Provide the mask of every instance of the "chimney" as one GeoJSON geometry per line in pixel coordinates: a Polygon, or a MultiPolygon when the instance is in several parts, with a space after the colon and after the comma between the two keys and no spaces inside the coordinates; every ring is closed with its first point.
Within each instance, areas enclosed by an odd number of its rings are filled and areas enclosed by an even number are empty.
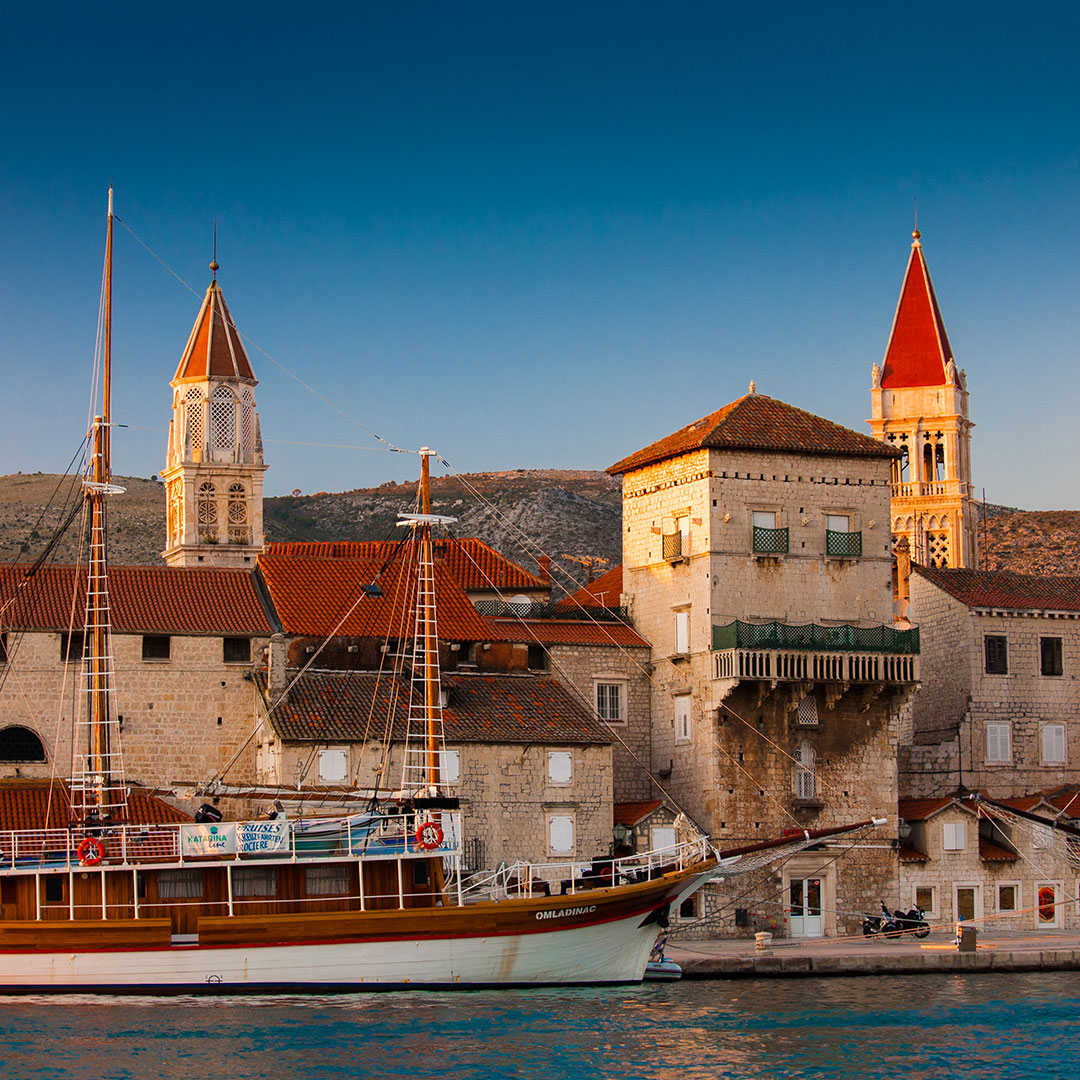
{"type": "Polygon", "coordinates": [[[538,576],[545,585],[550,586],[551,582],[551,575],[550,570],[551,560],[549,556],[541,554],[538,558],[539,574],[538,576]]]}

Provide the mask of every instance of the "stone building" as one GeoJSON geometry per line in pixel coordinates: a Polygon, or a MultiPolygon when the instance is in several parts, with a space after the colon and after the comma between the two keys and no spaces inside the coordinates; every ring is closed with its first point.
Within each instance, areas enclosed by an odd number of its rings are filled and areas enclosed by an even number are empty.
{"type": "Polygon", "coordinates": [[[905,731],[901,753],[902,794],[914,798],[944,796],[967,788],[999,798],[1076,783],[1080,777],[1080,710],[1074,684],[1080,673],[1080,578],[1026,576],[1007,572],[914,567],[910,581],[911,615],[919,625],[922,642],[922,686],[912,702],[910,730],[905,731]]]}
{"type": "MultiPolygon", "coordinates": [[[[902,907],[920,903],[928,921],[950,925],[960,919],[1002,930],[1079,929],[1080,919],[1077,908],[1078,868],[1044,833],[1009,824],[1004,816],[979,816],[972,801],[945,797],[901,800],[899,806],[902,839],[899,851],[902,907]]],[[[1018,809],[1032,811],[1041,816],[1075,818],[1080,801],[1076,788],[1044,796],[1022,796],[1007,801],[1018,809]]]]}
{"type": "Polygon", "coordinates": [[[892,465],[891,529],[895,540],[906,537],[913,561],[928,566],[973,567],[977,565],[977,522],[971,468],[971,423],[969,419],[966,373],[957,368],[921,245],[920,234],[916,229],[883,364],[873,364],[871,398],[872,416],[869,422],[873,436],[900,451],[892,465]]]}
{"type": "Polygon", "coordinates": [[[652,755],[676,803],[724,848],[778,836],[786,829],[829,827],[877,817],[889,818],[889,826],[842,859],[814,850],[787,861],[771,890],[778,908],[796,912],[789,930],[807,936],[851,931],[857,913],[895,883],[896,716],[917,678],[918,631],[893,629],[890,517],[891,467],[898,450],[756,392],[751,393],[611,466],[609,472],[623,476],[623,592],[636,628],[652,645],[652,755]]]}
{"type": "Polygon", "coordinates": [[[257,381],[217,279],[215,262],[213,277],[172,381],[173,401],[165,468],[160,474],[166,488],[167,536],[164,558],[170,566],[252,566],[263,545],[263,449],[254,392],[257,381]]]}
{"type": "MultiPolygon", "coordinates": [[[[146,785],[209,782],[238,753],[237,773],[251,776],[255,751],[244,749],[255,714],[256,691],[251,672],[266,648],[274,628],[252,570],[115,566],[110,573],[114,669],[124,762],[128,779],[146,785]]],[[[42,778],[71,776],[73,711],[79,701],[84,636],[81,624],[85,578],[72,566],[43,567],[27,579],[23,567],[0,568],[0,608],[4,613],[0,642],[0,778],[42,778]]]]}

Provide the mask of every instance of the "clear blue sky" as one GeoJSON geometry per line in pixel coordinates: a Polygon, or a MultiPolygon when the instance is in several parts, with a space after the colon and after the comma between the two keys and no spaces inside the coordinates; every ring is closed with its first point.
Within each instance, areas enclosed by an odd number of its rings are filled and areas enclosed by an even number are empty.
{"type": "Polygon", "coordinates": [[[0,472],[63,469],[85,428],[108,185],[114,179],[119,218],[199,294],[194,296],[122,228],[117,228],[115,294],[116,419],[134,426],[116,435],[116,470],[149,477],[163,466],[171,377],[209,279],[212,222],[218,220],[220,280],[241,331],[349,416],[333,411],[253,347],[270,493],[343,489],[414,476],[417,460],[372,450],[328,449],[285,442],[378,446],[369,430],[407,448],[429,443],[459,470],[602,467],[742,394],[753,377],[761,391],[864,431],[872,363],[882,358],[909,250],[913,198],[948,331],[971,390],[976,484],[993,500],[1029,508],[1080,507],[1078,327],[1078,10],[1076,5],[580,3],[55,4],[8,6],[0,48],[3,410],[0,472]]]}

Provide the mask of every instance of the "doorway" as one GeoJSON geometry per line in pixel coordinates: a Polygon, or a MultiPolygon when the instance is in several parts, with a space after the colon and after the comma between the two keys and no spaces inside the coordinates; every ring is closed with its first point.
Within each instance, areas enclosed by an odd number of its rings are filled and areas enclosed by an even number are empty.
{"type": "Polygon", "coordinates": [[[824,935],[824,925],[822,899],[822,881],[820,877],[814,878],[790,878],[789,885],[790,928],[792,937],[820,937],[824,935]]]}
{"type": "Polygon", "coordinates": [[[1060,887],[1057,883],[1041,882],[1036,885],[1037,902],[1036,917],[1036,924],[1038,929],[1058,928],[1062,924],[1059,915],[1060,887]]]}
{"type": "Polygon", "coordinates": [[[981,918],[980,887],[975,885],[969,886],[955,886],[954,897],[956,917],[956,921],[967,921],[981,918]]]}

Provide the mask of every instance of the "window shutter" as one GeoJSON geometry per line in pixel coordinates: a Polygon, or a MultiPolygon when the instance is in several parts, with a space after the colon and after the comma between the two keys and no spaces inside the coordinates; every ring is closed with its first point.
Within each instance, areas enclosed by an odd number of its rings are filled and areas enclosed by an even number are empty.
{"type": "Polygon", "coordinates": [[[689,653],[689,612],[683,611],[675,612],[675,645],[674,652],[677,654],[689,653]]]}
{"type": "Polygon", "coordinates": [[[1042,730],[1042,754],[1044,762],[1051,763],[1065,763],[1065,724],[1046,724],[1042,730]]]}
{"type": "Polygon", "coordinates": [[[691,736],[690,723],[690,695],[681,695],[675,698],[675,718],[676,740],[682,742],[690,741],[691,736]]]}

